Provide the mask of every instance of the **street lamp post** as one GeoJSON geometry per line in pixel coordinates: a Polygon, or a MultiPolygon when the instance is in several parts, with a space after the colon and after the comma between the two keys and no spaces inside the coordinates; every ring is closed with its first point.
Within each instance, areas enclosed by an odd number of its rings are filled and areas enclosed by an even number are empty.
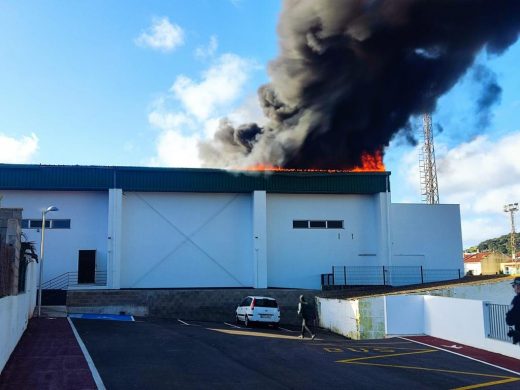
{"type": "Polygon", "coordinates": [[[46,213],[54,211],[58,211],[58,208],[54,206],[49,206],[46,210],[42,211],[42,224],[41,231],[40,254],[40,265],[39,276],[38,299],[38,317],[42,316],[41,315],[41,304],[42,292],[43,272],[44,250],[45,227],[46,213]]]}

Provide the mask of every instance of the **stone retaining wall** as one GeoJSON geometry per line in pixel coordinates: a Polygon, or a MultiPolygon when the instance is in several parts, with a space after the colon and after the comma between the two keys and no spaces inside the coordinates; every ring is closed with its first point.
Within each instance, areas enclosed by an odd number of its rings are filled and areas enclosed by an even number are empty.
{"type": "Polygon", "coordinates": [[[303,294],[308,302],[313,303],[319,290],[276,289],[189,289],[185,290],[177,289],[157,289],[153,290],[68,290],[67,295],[67,305],[69,313],[91,313],[118,314],[122,312],[138,316],[148,316],[162,318],[178,318],[184,320],[213,321],[234,321],[237,304],[246,296],[251,295],[272,297],[278,301],[281,313],[281,324],[299,324],[300,321],[297,316],[297,310],[299,295],[303,294]]]}

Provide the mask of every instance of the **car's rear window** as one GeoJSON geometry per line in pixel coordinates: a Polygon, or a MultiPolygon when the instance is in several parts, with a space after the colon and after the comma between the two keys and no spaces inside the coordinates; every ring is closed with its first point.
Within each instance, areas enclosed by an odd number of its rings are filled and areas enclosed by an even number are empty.
{"type": "Polygon", "coordinates": [[[256,298],[255,301],[255,306],[262,307],[271,307],[275,308],[278,307],[276,300],[268,299],[260,299],[256,298]]]}

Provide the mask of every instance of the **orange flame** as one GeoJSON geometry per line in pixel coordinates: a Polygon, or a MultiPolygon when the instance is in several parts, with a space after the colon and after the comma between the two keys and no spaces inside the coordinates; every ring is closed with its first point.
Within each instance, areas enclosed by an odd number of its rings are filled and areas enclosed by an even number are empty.
{"type": "Polygon", "coordinates": [[[345,169],[315,169],[311,168],[305,169],[287,168],[266,164],[258,164],[245,168],[239,169],[245,171],[265,171],[270,172],[274,171],[279,172],[309,172],[330,173],[353,172],[385,172],[385,166],[382,158],[382,154],[380,151],[376,151],[373,155],[364,152],[361,157],[361,166],[357,166],[353,168],[345,169]]]}
{"type": "Polygon", "coordinates": [[[377,151],[372,155],[367,153],[363,153],[361,157],[362,163],[361,167],[355,167],[350,171],[357,172],[380,172],[385,171],[385,166],[383,162],[382,155],[381,151],[377,151]]]}

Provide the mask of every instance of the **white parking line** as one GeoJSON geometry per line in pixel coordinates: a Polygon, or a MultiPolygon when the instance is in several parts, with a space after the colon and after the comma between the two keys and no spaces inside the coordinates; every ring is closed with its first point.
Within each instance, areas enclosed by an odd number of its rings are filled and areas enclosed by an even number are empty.
{"type": "Polygon", "coordinates": [[[298,331],[291,330],[281,327],[278,328],[284,331],[289,332],[298,333],[298,331]]]}
{"type": "Polygon", "coordinates": [[[99,390],[106,390],[106,387],[105,387],[97,369],[95,366],[93,361],[86,347],[78,333],[71,319],[68,317],[67,319],[70,325],[77,342],[84,356],[92,375],[98,389],[99,390]]]}
{"type": "Polygon", "coordinates": [[[177,319],[178,321],[184,325],[185,325],[189,326],[190,324],[183,321],[179,319],[177,319]]]}
{"type": "Polygon", "coordinates": [[[227,323],[228,322],[225,322],[223,323],[231,327],[239,329],[242,329],[242,327],[227,323]]]}

